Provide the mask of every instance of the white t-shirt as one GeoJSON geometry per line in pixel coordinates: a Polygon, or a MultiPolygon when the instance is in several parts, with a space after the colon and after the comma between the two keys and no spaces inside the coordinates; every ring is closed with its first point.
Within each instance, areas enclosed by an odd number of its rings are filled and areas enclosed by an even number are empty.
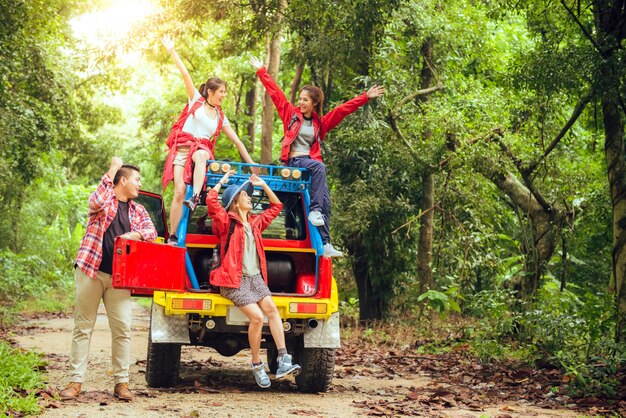
{"type": "MultiPolygon", "coordinates": [[[[205,106],[200,106],[193,115],[190,115],[187,119],[182,129],[183,132],[189,133],[198,138],[210,139],[216,133],[218,122],[218,117],[212,118],[208,116],[205,106]]],[[[200,93],[196,90],[193,99],[189,101],[189,111],[193,106],[201,97],[200,93]]],[[[222,126],[231,126],[228,119],[224,114],[224,118],[222,126]]]]}

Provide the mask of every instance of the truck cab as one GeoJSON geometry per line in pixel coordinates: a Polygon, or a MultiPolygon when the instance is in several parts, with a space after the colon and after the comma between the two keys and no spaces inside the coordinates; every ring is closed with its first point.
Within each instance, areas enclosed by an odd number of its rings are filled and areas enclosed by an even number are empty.
{"type": "MultiPolygon", "coordinates": [[[[149,387],[171,387],[177,383],[182,345],[204,346],[215,350],[221,355],[232,356],[249,347],[247,335],[248,319],[231,301],[221,296],[218,289],[210,285],[211,260],[219,241],[212,231],[212,220],[208,217],[204,193],[196,210],[192,214],[186,206],[177,232],[178,246],[164,244],[168,236],[166,216],[161,195],[143,192],[136,201],[148,210],[159,235],[157,242],[144,242],[116,238],[112,278],[114,287],[130,289],[133,295],[152,297],[152,304],[145,378],[149,387]]],[[[267,263],[268,286],[283,321],[287,348],[302,369],[295,381],[301,392],[326,392],[332,381],[336,348],[340,347],[337,285],[332,275],[332,260],[322,256],[322,243],[318,230],[307,221],[309,210],[309,173],[299,168],[265,165],[254,165],[221,161],[209,161],[205,189],[211,189],[228,170],[235,170],[227,185],[239,185],[248,179],[252,168],[260,170],[260,175],[283,203],[283,210],[263,233],[263,242],[267,263]]],[[[267,349],[267,363],[272,374],[276,371],[277,349],[266,324],[263,328],[262,347],[267,349]]],[[[270,204],[262,189],[255,189],[253,196],[253,212],[260,213],[270,204]]]]}

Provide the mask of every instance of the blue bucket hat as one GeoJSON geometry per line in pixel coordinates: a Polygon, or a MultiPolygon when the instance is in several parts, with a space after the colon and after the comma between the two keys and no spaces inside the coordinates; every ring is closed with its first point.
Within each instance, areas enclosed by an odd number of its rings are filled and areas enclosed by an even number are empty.
{"type": "Polygon", "coordinates": [[[248,195],[251,197],[254,191],[254,187],[248,180],[239,186],[233,185],[226,188],[223,193],[221,199],[224,207],[227,212],[235,199],[241,191],[245,190],[248,195]]]}

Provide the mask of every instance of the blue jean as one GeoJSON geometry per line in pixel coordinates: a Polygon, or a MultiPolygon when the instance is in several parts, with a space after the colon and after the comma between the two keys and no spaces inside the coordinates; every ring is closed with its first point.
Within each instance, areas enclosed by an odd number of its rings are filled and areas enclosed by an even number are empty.
{"type": "Polygon", "coordinates": [[[323,244],[330,243],[330,220],[331,214],[330,195],[326,179],[326,168],[324,163],[313,159],[309,156],[301,156],[288,159],[288,165],[294,167],[304,168],[308,170],[311,176],[311,185],[309,190],[310,198],[310,211],[320,211],[324,217],[324,225],[318,227],[322,240],[323,244]]]}

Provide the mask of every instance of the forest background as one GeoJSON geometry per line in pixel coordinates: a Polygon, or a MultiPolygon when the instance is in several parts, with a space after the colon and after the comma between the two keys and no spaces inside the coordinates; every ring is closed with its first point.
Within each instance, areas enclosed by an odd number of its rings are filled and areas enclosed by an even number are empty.
{"type": "MultiPolygon", "coordinates": [[[[430,341],[418,350],[445,350],[456,344],[469,344],[473,353],[483,360],[507,358],[534,365],[550,364],[563,369],[575,393],[616,396],[617,372],[624,364],[624,324],[626,312],[626,185],[624,144],[626,1],[611,0],[521,0],[513,3],[503,0],[344,0],[152,1],[0,0],[0,322],[6,326],[35,299],[39,309],[65,310],[72,287],[72,265],[86,222],[86,201],[114,154],[141,167],[144,189],[160,193],[166,135],[186,101],[182,80],[160,40],[165,33],[175,38],[177,49],[197,85],[216,75],[229,83],[224,111],[255,160],[268,164],[278,159],[282,126],[247,60],[259,55],[293,102],[302,84],[316,84],[325,91],[325,112],[376,83],[386,86],[386,95],[359,110],[328,136],[326,158],[333,202],[333,237],[348,255],[335,264],[345,323],[361,324],[384,340],[390,336],[375,324],[409,329],[413,340],[430,341]]],[[[218,158],[240,159],[235,148],[224,136],[217,143],[218,158]]],[[[166,208],[171,200],[171,189],[165,192],[166,208]]]]}

